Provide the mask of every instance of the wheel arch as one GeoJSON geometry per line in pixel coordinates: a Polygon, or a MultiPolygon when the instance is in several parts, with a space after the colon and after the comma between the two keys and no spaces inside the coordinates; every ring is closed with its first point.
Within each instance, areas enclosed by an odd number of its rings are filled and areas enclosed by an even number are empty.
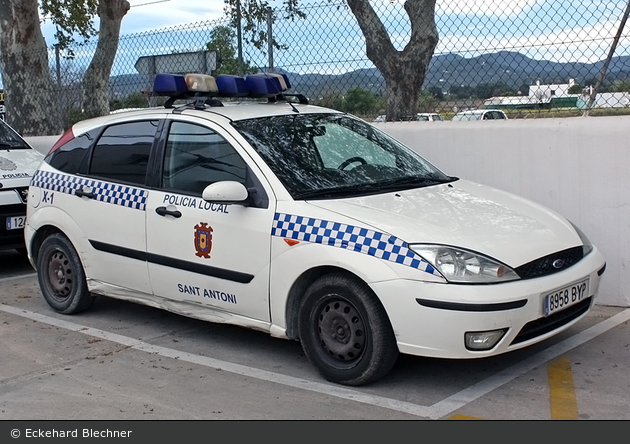
{"type": "Polygon", "coordinates": [[[45,239],[50,236],[57,233],[62,235],[68,238],[67,234],[62,231],[59,227],[52,225],[45,225],[37,229],[34,234],[30,241],[30,250],[32,258],[33,263],[36,264],[40,250],[40,248],[45,239]]]}
{"type": "Polygon", "coordinates": [[[361,281],[371,290],[375,298],[378,298],[367,282],[357,275],[348,270],[341,267],[333,266],[320,266],[312,268],[302,273],[294,282],[289,291],[286,303],[285,311],[286,327],[286,336],[290,339],[299,340],[298,325],[299,311],[302,300],[307,289],[311,284],[321,277],[328,274],[338,273],[345,274],[361,281]]]}

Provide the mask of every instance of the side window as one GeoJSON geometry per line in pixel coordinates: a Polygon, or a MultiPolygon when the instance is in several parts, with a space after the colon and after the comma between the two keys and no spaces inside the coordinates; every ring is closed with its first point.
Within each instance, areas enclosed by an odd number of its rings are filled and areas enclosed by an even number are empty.
{"type": "Polygon", "coordinates": [[[245,162],[229,143],[221,135],[210,129],[202,126],[184,122],[173,122],[170,128],[166,146],[162,179],[162,188],[200,197],[205,187],[212,183],[220,181],[235,181],[245,184],[247,171],[245,162]]]}
{"type": "Polygon", "coordinates": [[[124,182],[143,185],[145,181],[149,156],[159,121],[145,121],[124,123],[110,126],[104,131],[93,150],[89,175],[95,176],[117,182],[124,182]]]}
{"type": "Polygon", "coordinates": [[[75,174],[85,167],[85,158],[89,148],[95,139],[92,133],[85,133],[72,139],[46,157],[46,162],[56,169],[69,174],[75,174]]]}

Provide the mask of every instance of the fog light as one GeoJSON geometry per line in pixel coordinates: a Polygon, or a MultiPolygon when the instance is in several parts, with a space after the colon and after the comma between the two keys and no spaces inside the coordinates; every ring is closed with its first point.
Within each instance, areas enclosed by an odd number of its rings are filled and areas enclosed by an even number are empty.
{"type": "Polygon", "coordinates": [[[481,332],[469,332],[465,334],[465,345],[468,350],[488,350],[494,347],[504,335],[507,331],[507,329],[500,329],[502,330],[497,330],[481,332]]]}

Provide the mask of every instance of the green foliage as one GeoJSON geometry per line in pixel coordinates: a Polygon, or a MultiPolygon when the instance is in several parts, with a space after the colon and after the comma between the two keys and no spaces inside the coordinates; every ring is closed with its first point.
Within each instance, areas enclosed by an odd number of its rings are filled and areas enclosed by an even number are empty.
{"type": "Polygon", "coordinates": [[[609,89],[609,92],[629,92],[630,94],[630,80],[617,80],[612,83],[612,84],[609,89]]]}
{"type": "MultiPolygon", "coordinates": [[[[267,47],[267,19],[270,6],[269,2],[265,0],[224,0],[225,4],[224,12],[230,19],[230,28],[237,29],[239,6],[240,5],[241,26],[246,38],[259,50],[267,47]]],[[[281,10],[284,19],[294,20],[306,18],[306,14],[299,8],[299,4],[300,0],[283,0],[281,10]]],[[[274,47],[278,49],[286,49],[287,45],[281,45],[274,37],[272,42],[274,47]]]]}
{"type": "Polygon", "coordinates": [[[339,92],[330,93],[318,99],[310,100],[311,103],[315,105],[334,109],[346,112],[360,116],[369,116],[375,114],[385,107],[385,102],[383,98],[377,97],[369,91],[359,87],[348,89],[345,95],[339,92]]]}
{"type": "Polygon", "coordinates": [[[459,99],[464,99],[471,98],[474,93],[474,88],[468,85],[464,85],[458,86],[459,85],[454,85],[449,89],[449,93],[452,98],[459,99]]]}
{"type": "Polygon", "coordinates": [[[73,107],[66,110],[65,111],[62,118],[62,128],[68,128],[80,121],[87,119],[88,117],[80,108],[73,107]]]}
{"type": "Polygon", "coordinates": [[[437,86],[433,86],[428,88],[427,88],[425,92],[431,95],[437,99],[438,100],[442,100],[444,99],[444,95],[441,88],[437,86]]]}
{"type": "Polygon", "coordinates": [[[372,93],[362,88],[350,88],[343,99],[342,110],[352,114],[364,115],[373,113],[380,105],[380,103],[372,93]]]}
{"type": "Polygon", "coordinates": [[[97,32],[93,25],[93,20],[96,15],[98,4],[98,0],[41,0],[41,8],[45,22],[46,20],[50,20],[56,29],[55,37],[61,49],[67,49],[71,58],[75,55],[69,46],[76,42],[75,35],[78,35],[86,41],[91,37],[96,35],[97,32]]]}
{"type": "Polygon", "coordinates": [[[574,84],[567,90],[568,94],[578,94],[582,93],[583,88],[578,84],[574,84]]]}
{"type": "Polygon", "coordinates": [[[441,99],[427,90],[422,92],[418,100],[418,112],[434,112],[439,105],[441,99]]]}
{"type": "Polygon", "coordinates": [[[139,92],[135,92],[130,94],[126,97],[121,99],[117,99],[110,102],[110,110],[115,110],[129,108],[148,108],[149,104],[148,98],[143,94],[139,92]]]}
{"type": "MultiPolygon", "coordinates": [[[[224,74],[238,74],[238,66],[237,51],[235,47],[236,41],[236,33],[232,28],[225,26],[216,26],[210,33],[210,40],[206,45],[207,49],[217,51],[217,62],[218,68],[212,73],[213,75],[224,74]]],[[[258,72],[258,68],[250,64],[249,61],[243,61],[243,66],[244,74],[250,74],[258,72]]]]}
{"type": "Polygon", "coordinates": [[[334,92],[336,93],[331,93],[317,99],[311,100],[309,101],[314,105],[329,108],[337,110],[343,110],[343,95],[338,92],[334,92]]]}

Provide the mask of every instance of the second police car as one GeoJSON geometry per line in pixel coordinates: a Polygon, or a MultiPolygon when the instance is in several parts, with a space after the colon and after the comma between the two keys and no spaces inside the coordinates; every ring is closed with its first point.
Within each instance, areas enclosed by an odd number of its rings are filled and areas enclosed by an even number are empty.
{"type": "Polygon", "coordinates": [[[116,114],[77,123],[60,138],[39,168],[31,183],[25,236],[32,264],[36,267],[43,296],[55,311],[71,314],[88,308],[97,294],[154,306],[203,320],[225,322],[265,331],[276,337],[300,340],[307,357],[327,380],[358,386],[387,375],[400,353],[443,358],[476,358],[499,354],[544,340],[576,322],[592,307],[605,266],[603,257],[576,226],[556,213],[508,193],[446,175],[411,150],[366,122],[344,113],[309,105],[303,97],[288,98],[285,76],[260,74],[245,77],[157,75],[154,93],[170,96],[165,107],[116,114]],[[222,103],[216,96],[268,97],[268,103],[222,103]]]}
{"type": "Polygon", "coordinates": [[[0,250],[10,250],[15,249],[21,252],[25,251],[24,238],[23,232],[26,220],[26,202],[28,194],[28,188],[32,177],[42,160],[43,156],[32,148],[23,138],[6,123],[0,119],[0,250]]]}

